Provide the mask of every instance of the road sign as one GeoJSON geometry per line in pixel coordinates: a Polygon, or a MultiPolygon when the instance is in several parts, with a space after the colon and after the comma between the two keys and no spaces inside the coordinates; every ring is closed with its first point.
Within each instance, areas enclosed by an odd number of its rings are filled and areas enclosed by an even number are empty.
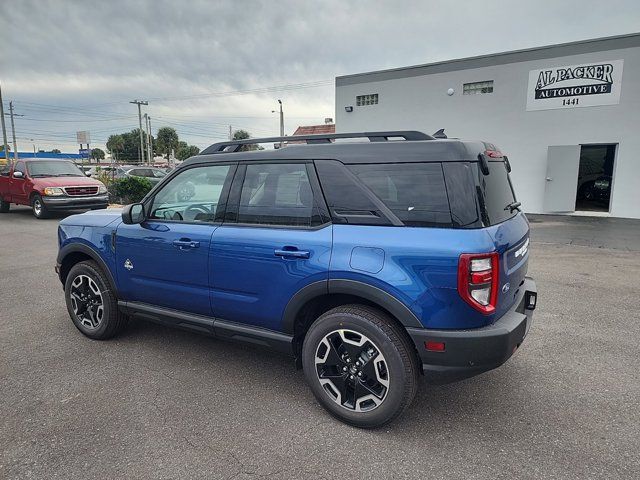
{"type": "Polygon", "coordinates": [[[90,154],[90,153],[89,149],[79,149],[79,153],[82,157],[83,158],[89,158],[90,154]]]}

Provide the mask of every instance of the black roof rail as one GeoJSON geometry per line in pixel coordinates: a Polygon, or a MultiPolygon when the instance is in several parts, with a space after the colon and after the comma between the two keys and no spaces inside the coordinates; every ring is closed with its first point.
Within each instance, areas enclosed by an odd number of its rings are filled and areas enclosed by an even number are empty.
{"type": "Polygon", "coordinates": [[[370,142],[379,142],[386,141],[392,137],[400,137],[407,141],[430,140],[434,140],[434,137],[418,131],[381,131],[377,132],[348,133],[328,134],[302,135],[281,137],[253,138],[221,142],[211,145],[199,154],[228,153],[237,152],[241,146],[245,145],[265,143],[274,143],[297,142],[304,141],[308,144],[324,144],[329,143],[334,139],[361,138],[368,138],[370,142]]]}

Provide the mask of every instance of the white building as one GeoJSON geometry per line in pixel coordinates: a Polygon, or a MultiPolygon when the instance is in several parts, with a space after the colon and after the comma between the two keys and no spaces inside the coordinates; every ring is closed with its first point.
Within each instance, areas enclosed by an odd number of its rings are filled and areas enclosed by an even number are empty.
{"type": "Polygon", "coordinates": [[[338,133],[379,130],[419,130],[430,134],[444,127],[447,136],[495,143],[508,156],[513,168],[512,177],[518,198],[527,212],[540,213],[587,211],[618,217],[640,218],[640,34],[631,34],[422,65],[336,77],[336,128],[338,133]]]}

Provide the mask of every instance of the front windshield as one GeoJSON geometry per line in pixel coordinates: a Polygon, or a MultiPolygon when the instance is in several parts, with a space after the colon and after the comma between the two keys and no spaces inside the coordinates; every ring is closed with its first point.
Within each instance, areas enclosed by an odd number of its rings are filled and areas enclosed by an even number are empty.
{"type": "Polygon", "coordinates": [[[76,165],[68,161],[52,160],[50,161],[43,161],[29,162],[28,168],[29,172],[32,177],[44,176],[48,177],[63,176],[86,176],[76,165]]]}

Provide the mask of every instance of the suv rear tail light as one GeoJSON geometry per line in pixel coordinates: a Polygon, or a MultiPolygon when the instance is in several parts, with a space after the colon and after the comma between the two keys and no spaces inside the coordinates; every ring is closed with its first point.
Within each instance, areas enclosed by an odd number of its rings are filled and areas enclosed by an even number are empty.
{"type": "Polygon", "coordinates": [[[499,259],[497,251],[487,254],[461,254],[459,259],[458,274],[458,291],[463,300],[464,300],[475,309],[484,314],[490,314],[495,311],[497,300],[499,273],[499,259]]]}

